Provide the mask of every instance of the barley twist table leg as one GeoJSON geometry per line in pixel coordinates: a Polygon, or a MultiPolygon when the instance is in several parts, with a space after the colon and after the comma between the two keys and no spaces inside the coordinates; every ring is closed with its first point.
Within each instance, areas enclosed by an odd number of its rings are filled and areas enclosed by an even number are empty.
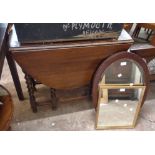
{"type": "Polygon", "coordinates": [[[27,86],[30,99],[30,101],[31,107],[33,112],[36,113],[37,111],[37,105],[34,93],[35,90],[32,78],[27,74],[25,72],[25,77],[27,86]]]}

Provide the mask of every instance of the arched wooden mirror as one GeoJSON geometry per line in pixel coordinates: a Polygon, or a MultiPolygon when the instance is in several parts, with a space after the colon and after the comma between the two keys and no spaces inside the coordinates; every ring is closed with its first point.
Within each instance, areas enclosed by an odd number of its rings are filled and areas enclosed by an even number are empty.
{"type": "Polygon", "coordinates": [[[146,63],[138,56],[132,53],[125,52],[121,52],[112,56],[103,62],[99,67],[95,74],[93,82],[93,89],[92,93],[94,105],[97,111],[96,126],[97,129],[118,128],[131,128],[135,126],[136,122],[140,109],[143,104],[146,97],[147,89],[149,81],[148,76],[149,78],[149,72],[146,63]]]}

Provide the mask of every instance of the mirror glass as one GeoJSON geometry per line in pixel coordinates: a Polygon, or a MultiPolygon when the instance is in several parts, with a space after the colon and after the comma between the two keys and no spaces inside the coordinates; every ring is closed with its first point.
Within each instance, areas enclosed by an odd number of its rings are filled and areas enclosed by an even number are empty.
{"type": "Polygon", "coordinates": [[[96,127],[98,129],[117,128],[126,128],[124,127],[130,128],[134,127],[141,105],[141,103],[144,92],[145,87],[144,86],[136,88],[137,87],[131,87],[129,86],[117,88],[120,86],[105,86],[105,88],[103,85],[101,89],[100,87],[99,96],[97,112],[97,116],[96,127]],[[120,95],[115,95],[118,94],[120,95]]]}
{"type": "Polygon", "coordinates": [[[129,59],[120,59],[114,62],[109,66],[107,68],[103,74],[101,78],[101,82],[107,84],[142,84],[143,82],[143,70],[139,64],[133,60],[129,59]]]}

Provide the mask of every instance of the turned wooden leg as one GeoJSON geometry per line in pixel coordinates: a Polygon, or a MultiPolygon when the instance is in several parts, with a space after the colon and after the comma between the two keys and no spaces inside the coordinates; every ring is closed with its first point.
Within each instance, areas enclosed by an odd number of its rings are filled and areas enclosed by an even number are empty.
{"type": "Polygon", "coordinates": [[[56,95],[56,90],[52,88],[50,89],[51,91],[51,96],[52,102],[51,100],[52,104],[52,109],[55,110],[57,109],[57,100],[58,102],[56,95]]]}
{"type": "Polygon", "coordinates": [[[29,75],[25,73],[25,77],[27,86],[30,99],[30,101],[31,107],[33,112],[36,113],[37,111],[37,104],[35,98],[34,91],[35,91],[32,79],[29,75]]]}

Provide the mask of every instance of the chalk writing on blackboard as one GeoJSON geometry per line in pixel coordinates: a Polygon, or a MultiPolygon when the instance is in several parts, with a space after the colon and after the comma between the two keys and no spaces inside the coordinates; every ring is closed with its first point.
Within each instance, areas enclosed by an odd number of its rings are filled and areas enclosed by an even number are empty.
{"type": "Polygon", "coordinates": [[[113,29],[113,23],[106,23],[108,24],[102,23],[66,23],[62,24],[62,27],[64,32],[71,31],[79,31],[83,33],[81,35],[86,36],[93,37],[95,36],[98,37],[95,35],[100,34],[101,34],[108,31],[112,31],[113,29]]]}
{"type": "Polygon", "coordinates": [[[97,30],[101,29],[100,30],[102,29],[107,30],[112,30],[113,28],[113,23],[106,23],[108,24],[102,23],[66,23],[62,25],[64,31],[68,31],[67,30],[71,31],[72,29],[72,31],[77,30],[86,30],[87,29],[92,30],[97,29],[95,30],[99,29],[97,30]]]}

